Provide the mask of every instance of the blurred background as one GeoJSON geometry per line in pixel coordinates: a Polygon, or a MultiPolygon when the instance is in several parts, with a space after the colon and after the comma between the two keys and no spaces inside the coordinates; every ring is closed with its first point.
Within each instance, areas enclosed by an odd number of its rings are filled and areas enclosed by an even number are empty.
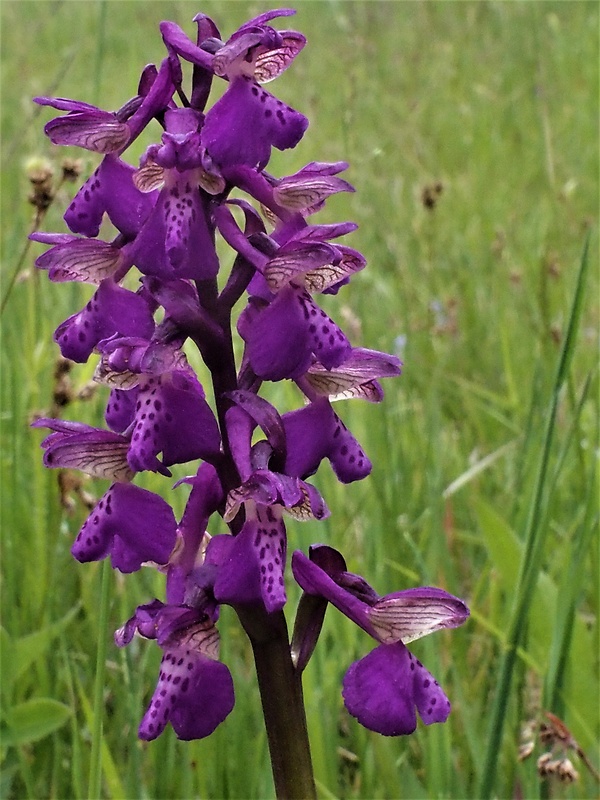
{"type": "MultiPolygon", "coordinates": [[[[384,738],[363,729],[343,709],[340,683],[348,665],[372,649],[368,637],[331,608],[315,655],[305,673],[305,694],[319,796],[323,798],[479,798],[484,791],[505,798],[596,797],[598,760],[598,263],[598,3],[298,1],[298,16],[274,24],[303,31],[309,45],[269,90],[309,117],[310,127],[295,151],[274,154],[268,171],[282,177],[312,161],[347,160],[355,194],[332,197],[317,221],[354,220],[361,226],[346,242],[366,254],[369,267],[323,305],[356,344],[395,353],[404,361],[403,377],[387,383],[381,406],[346,400],[335,408],[374,462],[373,474],[359,485],[339,486],[325,463],[313,479],[333,512],[327,522],[288,525],[291,550],[322,540],[344,551],[350,570],[361,574],[382,594],[416,585],[438,585],[466,599],[473,612],[468,624],[411,645],[454,703],[447,725],[420,728],[410,738],[384,738]],[[575,783],[539,778],[535,762],[551,745],[531,736],[547,712],[554,713],[577,743],[567,753],[580,777],[575,783]],[[589,266],[585,288],[578,277],[587,242],[589,266]],[[516,628],[521,631],[519,650],[510,650],[516,628]],[[578,287],[582,301],[570,317],[578,287]]],[[[42,131],[52,112],[30,102],[38,94],[76,98],[113,111],[135,94],[142,66],[165,57],[157,23],[174,19],[194,38],[197,11],[213,16],[225,40],[243,21],[271,7],[248,2],[4,1],[0,7],[2,30],[2,374],[2,796],[8,798],[79,798],[88,796],[94,676],[99,637],[109,638],[102,752],[103,798],[265,798],[274,796],[250,648],[232,612],[222,611],[222,655],[234,677],[238,702],[228,720],[207,741],[179,743],[170,729],[155,743],[140,743],[135,731],[155,685],[160,652],[153,643],[138,640],[123,652],[112,646],[112,634],[139,604],[164,595],[161,577],[150,570],[113,576],[109,631],[99,629],[100,564],[76,564],[68,552],[92,502],[107,489],[103,482],[43,469],[39,433],[28,427],[36,415],[53,413],[99,425],[107,395],[90,384],[95,364],[63,366],[51,335],[58,324],[85,305],[93,290],[83,285],[53,285],[32,264],[44,247],[26,242],[35,220],[27,169],[45,159],[59,177],[65,157],[82,159],[82,177],[61,185],[41,225],[44,231],[66,231],[61,213],[99,159],[87,152],[53,147],[42,131]]],[[[166,495],[180,513],[186,498],[161,477],[140,475],[135,482],[166,495]]],[[[125,155],[132,164],[161,133],[156,124],[125,155]]],[[[279,386],[273,394],[282,410],[298,399],[279,386]]],[[[290,585],[290,620],[298,592],[290,585]]]]}

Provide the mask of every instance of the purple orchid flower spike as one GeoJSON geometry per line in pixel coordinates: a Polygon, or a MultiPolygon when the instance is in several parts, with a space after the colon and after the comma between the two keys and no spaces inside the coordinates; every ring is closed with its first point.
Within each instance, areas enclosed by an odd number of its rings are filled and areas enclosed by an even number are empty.
{"type": "Polygon", "coordinates": [[[309,559],[298,550],[292,556],[292,569],[296,580],[309,598],[321,598],[321,603],[310,601],[311,619],[300,613],[302,624],[296,628],[292,649],[296,652],[297,668],[303,669],[310,656],[329,601],[380,644],[370,654],[350,666],[343,681],[343,697],[347,709],[366,728],[388,736],[408,734],[415,730],[417,711],[426,725],[446,720],[450,711],[450,702],[435,679],[406,648],[407,643],[440,629],[456,627],[464,623],[470,612],[463,601],[440,589],[427,587],[402,591],[381,597],[359,576],[347,572],[345,561],[339,552],[327,546],[311,546],[309,559]]]}
{"type": "Polygon", "coordinates": [[[136,634],[156,641],[163,652],[158,682],[139,729],[140,738],[152,741],[170,724],[180,739],[204,738],[228,717],[235,700],[230,669],[219,660],[218,622],[221,604],[231,605],[252,644],[278,797],[316,798],[300,677],[315,647],[328,603],[332,603],[378,642],[373,652],[350,666],[342,686],[346,707],[364,726],[390,736],[414,731],[418,712],[426,724],[446,720],[450,705],[440,686],[405,646],[414,638],[463,623],[470,612],[462,601],[437,588],[412,589],[380,597],[360,576],[350,574],[340,553],[322,545],[292,556],[292,570],[303,591],[291,644],[285,616],[288,537],[285,518],[319,521],[330,514],[324,499],[310,480],[326,458],[341,484],[364,479],[371,471],[371,461],[335,411],[332,402],[355,397],[376,403],[384,397],[380,380],[401,374],[397,357],[352,345],[343,330],[318,304],[318,294],[334,295],[367,265],[363,254],[338,240],[358,227],[352,222],[312,223],[312,217],[337,193],[355,191],[340,175],[348,166],[344,161],[314,161],[282,178],[265,172],[273,149],[295,148],[308,128],[308,119],[263,88],[290,67],[307,42],[301,32],[274,29],[272,21],[296,13],[284,7],[255,16],[224,41],[211,18],[198,13],[194,41],[173,21],[159,25],[167,52],[159,67],[143,69],[136,94],[114,113],[76,100],[40,97],[36,102],[65,113],[45,124],[52,143],[80,147],[104,157],[63,214],[68,233],[33,233],[30,238],[49,247],[35,262],[54,281],[91,283],[94,293],[84,308],[57,326],[54,337],[64,357],[80,363],[99,356],[93,379],[110,390],[104,416],[107,429],[54,418],[41,418],[33,424],[51,431],[42,442],[46,467],[76,469],[111,482],[74,540],[72,554],[81,563],[110,557],[111,566],[126,574],[151,567],[166,577],[165,599],[142,603],[115,636],[118,646],[127,645],[136,634]],[[193,462],[192,475],[175,483],[178,493],[192,488],[178,524],[170,501],[133,483],[144,470],[171,477],[170,466],[193,462]],[[258,393],[273,391],[263,382],[289,380],[307,402],[280,410],[258,393]],[[124,153],[150,124],[158,127],[138,165],[127,163],[124,153]],[[210,107],[209,96],[216,79],[225,81],[224,92],[210,107]],[[223,275],[222,246],[233,251],[231,271],[223,275]],[[191,88],[186,90],[182,60],[191,63],[191,88]],[[110,242],[98,237],[108,224],[117,229],[110,242]],[[208,532],[217,517],[219,534],[208,532]]]}

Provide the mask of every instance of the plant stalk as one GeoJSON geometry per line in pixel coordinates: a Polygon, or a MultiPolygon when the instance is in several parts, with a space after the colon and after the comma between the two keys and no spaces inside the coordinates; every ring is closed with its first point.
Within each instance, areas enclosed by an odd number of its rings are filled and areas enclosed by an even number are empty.
{"type": "Polygon", "coordinates": [[[286,622],[283,612],[271,614],[259,609],[249,610],[238,608],[237,612],[252,644],[267,734],[276,793],[278,800],[316,800],[316,790],[313,773],[300,673],[293,666],[286,622]]]}

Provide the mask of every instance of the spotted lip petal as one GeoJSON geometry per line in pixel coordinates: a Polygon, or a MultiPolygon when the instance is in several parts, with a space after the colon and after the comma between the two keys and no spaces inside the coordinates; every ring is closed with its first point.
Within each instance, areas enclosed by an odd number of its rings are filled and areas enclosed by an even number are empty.
{"type": "Polygon", "coordinates": [[[135,237],[150,213],[156,201],[156,193],[141,193],[133,183],[134,168],[109,153],[77,193],[63,216],[72,233],[78,233],[90,237],[97,237],[105,213],[120,232],[129,238],[135,237]]]}
{"type": "Polygon", "coordinates": [[[345,484],[365,478],[371,472],[371,462],[362,450],[359,444],[333,410],[327,400],[322,398],[299,410],[285,414],[283,418],[288,445],[288,455],[285,468],[286,473],[306,477],[314,474],[323,458],[328,458],[338,479],[345,484]]]}
{"type": "Polygon", "coordinates": [[[268,163],[272,145],[281,150],[296,147],[308,126],[307,118],[261,88],[256,82],[245,76],[232,78],[226,92],[208,112],[202,132],[202,143],[215,162],[222,170],[243,165],[262,168],[268,163]],[[244,130],[245,136],[239,137],[239,130],[244,130]]]}
{"type": "Polygon", "coordinates": [[[185,646],[167,650],[161,663],[159,680],[150,704],[139,727],[139,737],[144,740],[153,741],[170,722],[178,738],[185,740],[201,739],[210,735],[232,710],[235,702],[233,683],[229,670],[224,664],[210,659],[185,646]]]}
{"type": "Polygon", "coordinates": [[[95,347],[100,341],[117,333],[124,336],[141,336],[150,338],[154,330],[152,311],[148,302],[144,297],[121,287],[108,278],[100,283],[96,292],[83,309],[60,324],[54,334],[54,339],[60,347],[63,356],[79,363],[87,361],[95,347]]]}
{"type": "Polygon", "coordinates": [[[286,602],[284,571],[287,545],[285,527],[281,518],[281,508],[257,505],[252,515],[248,515],[241,532],[232,538],[229,556],[220,568],[214,588],[214,594],[219,602],[235,606],[241,604],[260,604],[270,613],[281,610],[286,602]]]}
{"type": "Polygon", "coordinates": [[[386,736],[408,735],[416,729],[416,710],[427,725],[437,722],[445,722],[450,712],[450,702],[433,677],[402,643],[381,645],[366,656],[350,666],[343,680],[343,698],[348,711],[365,727],[386,736]]]}
{"type": "Polygon", "coordinates": [[[176,539],[176,523],[172,509],[161,497],[131,484],[113,484],[100,500],[82,527],[73,545],[71,552],[78,561],[85,562],[102,559],[110,554],[112,566],[125,574],[140,569],[143,562],[150,561],[160,564],[167,562],[176,539]]]}

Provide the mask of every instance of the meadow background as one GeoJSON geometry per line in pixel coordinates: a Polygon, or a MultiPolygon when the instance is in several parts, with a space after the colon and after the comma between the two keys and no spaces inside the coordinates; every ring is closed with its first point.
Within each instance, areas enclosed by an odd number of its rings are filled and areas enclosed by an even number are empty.
{"type": "MultiPolygon", "coordinates": [[[[270,168],[275,175],[289,174],[311,160],[348,160],[356,194],[332,197],[320,221],[354,219],[361,227],[347,242],[365,253],[370,266],[326,306],[357,344],[398,353],[405,363],[402,378],[388,382],[382,406],[343,402],[337,409],[375,463],[372,475],[360,484],[340,487],[325,464],[314,479],[333,511],[326,523],[288,525],[291,550],[323,540],[343,550],[351,570],[364,575],[381,594],[415,585],[436,584],[468,600],[473,614],[467,625],[410,645],[452,698],[453,711],[446,726],[420,727],[410,738],[384,738],[366,731],[344,712],[339,687],[348,664],[371,649],[369,638],[331,608],[314,658],[305,672],[305,696],[320,798],[591,798],[599,786],[579,758],[571,754],[581,780],[572,786],[538,781],[535,762],[543,747],[522,763],[517,758],[522,726],[545,709],[557,714],[598,769],[598,238],[598,4],[594,2],[300,2],[292,26],[308,35],[309,45],[272,91],[308,116],[312,124],[296,151],[274,155],[270,168]],[[579,274],[587,241],[589,248],[587,284],[579,274]]],[[[102,628],[98,613],[102,567],[74,563],[68,550],[86,514],[84,494],[74,485],[70,510],[62,505],[56,472],[42,469],[39,432],[28,429],[31,418],[52,408],[57,347],[52,342],[53,328],[88,301],[90,287],[52,284],[31,267],[42,246],[24,244],[33,220],[24,162],[41,155],[59,166],[67,151],[53,148],[41,131],[51,113],[30,103],[34,94],[56,94],[115,109],[135,93],[140,68],[163,57],[158,21],[172,18],[194,35],[193,15],[200,10],[215,18],[225,38],[246,19],[274,5],[243,2],[21,2],[2,0],[2,373],[2,798],[90,798],[90,774],[100,759],[102,798],[268,798],[274,795],[249,645],[228,609],[222,616],[223,657],[233,673],[238,701],[228,720],[205,742],[179,743],[169,729],[156,743],[139,743],[135,730],[155,684],[160,648],[142,640],[119,652],[111,635],[139,603],[162,596],[161,578],[148,570],[132,576],[112,575],[108,626],[102,628]],[[98,642],[107,644],[102,741],[92,712],[98,642]]],[[[71,369],[73,397],[62,416],[100,425],[105,395],[87,391],[94,364],[71,369]]],[[[63,231],[62,212],[77,186],[64,184],[42,228],[63,231]]],[[[140,475],[142,485],[169,494],[170,481],[140,475]]],[[[156,127],[127,154],[134,160],[159,133],[156,127]]],[[[81,489],[98,497],[107,487],[88,481],[81,489]]],[[[96,163],[88,152],[83,155],[86,176],[96,163]]],[[[291,609],[298,593],[290,585],[291,609]]]]}

